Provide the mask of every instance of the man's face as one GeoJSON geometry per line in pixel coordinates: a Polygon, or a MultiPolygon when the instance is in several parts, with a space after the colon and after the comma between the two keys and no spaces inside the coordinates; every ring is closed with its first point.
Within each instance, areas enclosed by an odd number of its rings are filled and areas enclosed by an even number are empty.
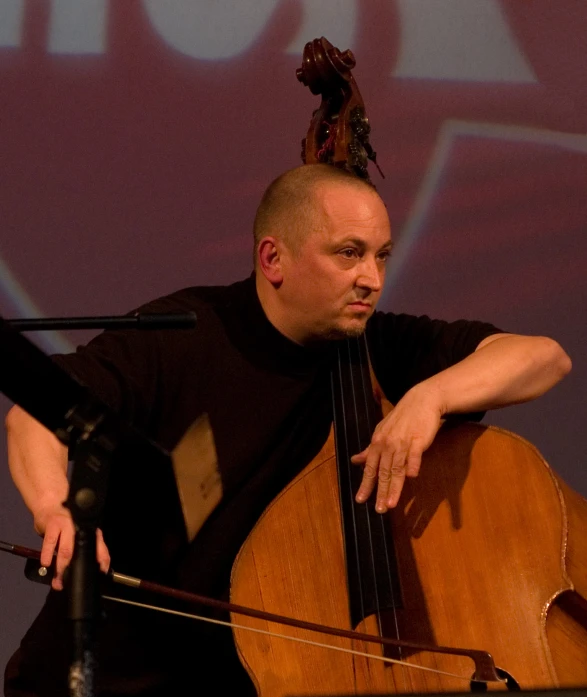
{"type": "Polygon", "coordinates": [[[360,335],[364,330],[368,319],[373,313],[383,287],[386,263],[391,249],[390,224],[384,204],[374,191],[343,185],[318,188],[317,196],[324,209],[324,221],[317,230],[308,233],[295,251],[285,247],[281,257],[283,278],[280,293],[287,308],[290,338],[302,343],[318,339],[336,339],[360,335]]]}

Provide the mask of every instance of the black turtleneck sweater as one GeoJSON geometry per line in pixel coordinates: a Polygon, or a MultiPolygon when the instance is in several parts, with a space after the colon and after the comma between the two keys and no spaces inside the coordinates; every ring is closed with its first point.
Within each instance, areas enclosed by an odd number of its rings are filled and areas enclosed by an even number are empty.
{"type": "MultiPolygon", "coordinates": [[[[230,286],[187,288],[143,306],[140,312],[196,312],[198,320],[195,329],[164,331],[112,331],[103,333],[74,354],[55,359],[123,417],[170,451],[198,416],[207,412],[213,430],[223,486],[223,497],[190,546],[174,573],[183,588],[221,596],[227,589],[231,565],[241,544],[268,503],[317,453],[327,437],[332,420],[329,375],[334,343],[329,342],[309,348],[295,344],[275,329],[265,316],[257,296],[253,277],[230,286]]],[[[172,673],[177,681],[178,663],[197,681],[208,657],[191,666],[206,643],[227,644],[230,630],[220,629],[228,639],[219,639],[215,630],[186,628],[186,621],[162,620],[145,611],[109,606],[101,640],[101,685],[111,685],[114,694],[170,694],[172,673]],[[142,683],[162,692],[133,692],[142,683]]],[[[451,323],[420,317],[377,312],[369,321],[366,334],[375,374],[389,399],[395,404],[410,387],[468,356],[482,339],[500,330],[485,323],[461,321],[451,323]]],[[[63,594],[52,593],[8,670],[20,671],[22,681],[34,674],[40,685],[51,685],[62,680],[64,655],[63,594]],[[56,642],[56,623],[60,626],[56,642]]],[[[121,572],[134,573],[116,544],[116,529],[136,513],[132,498],[125,497],[107,510],[106,542],[113,552],[112,567],[121,572]]],[[[235,664],[226,674],[229,684],[245,695],[248,679],[235,664]]],[[[148,476],[148,467],[136,462],[132,476],[148,476]]],[[[37,687],[35,692],[9,692],[5,694],[54,694],[37,687]]],[[[156,521],[158,502],[154,499],[149,506],[156,521]]],[[[132,492],[132,480],[124,484],[132,492]]],[[[144,516],[144,502],[138,508],[144,516]]]]}

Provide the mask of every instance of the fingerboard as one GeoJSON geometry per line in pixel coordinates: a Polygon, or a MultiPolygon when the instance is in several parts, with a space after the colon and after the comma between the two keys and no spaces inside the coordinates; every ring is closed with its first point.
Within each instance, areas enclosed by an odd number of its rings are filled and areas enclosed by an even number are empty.
{"type": "Polygon", "coordinates": [[[363,335],[357,339],[349,339],[343,342],[338,350],[337,362],[332,371],[332,391],[337,465],[349,594],[349,608],[352,627],[356,627],[364,618],[384,610],[401,607],[401,594],[392,531],[390,514],[380,514],[375,511],[375,493],[364,504],[355,503],[355,496],[362,478],[362,467],[350,462],[351,456],[360,452],[368,446],[375,427],[382,417],[381,410],[374,397],[369,372],[366,341],[363,335]]]}

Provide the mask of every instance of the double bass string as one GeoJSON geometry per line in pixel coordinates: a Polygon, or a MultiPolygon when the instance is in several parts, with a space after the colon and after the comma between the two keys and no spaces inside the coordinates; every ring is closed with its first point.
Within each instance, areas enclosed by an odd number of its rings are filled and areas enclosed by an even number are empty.
{"type": "MultiPolygon", "coordinates": [[[[350,487],[348,493],[350,498],[349,505],[352,517],[352,527],[355,538],[355,562],[358,568],[360,568],[360,561],[358,553],[359,545],[357,527],[356,523],[353,497],[353,493],[350,487]]],[[[341,408],[343,413],[342,424],[342,433],[345,443],[345,459],[347,462],[347,468],[350,463],[350,453],[346,423],[346,404],[341,397],[341,408]]],[[[363,584],[360,572],[358,575],[358,581],[360,592],[361,615],[364,616],[365,612],[363,584]]],[[[343,380],[342,375],[342,364],[340,350],[338,347],[337,351],[339,382],[342,391],[343,380]]],[[[333,404],[333,417],[336,413],[335,404],[335,396],[334,375],[331,373],[331,392],[333,404]]],[[[335,431],[335,443],[340,443],[338,428],[337,419],[333,418],[334,427],[335,431]]],[[[343,494],[342,487],[339,486],[339,492],[341,511],[341,517],[344,509],[343,502],[343,494]]],[[[340,467],[340,458],[337,447],[337,462],[340,467]]]]}
{"type": "MultiPolygon", "coordinates": [[[[353,427],[356,431],[356,440],[361,450],[367,445],[362,441],[371,436],[374,426],[369,404],[370,384],[366,382],[366,371],[360,368],[358,377],[354,375],[352,348],[356,348],[360,366],[364,368],[365,362],[361,357],[361,347],[358,340],[346,340],[346,360],[343,360],[342,348],[337,349],[337,360],[338,378],[341,390],[340,408],[342,412],[342,419],[334,420],[337,445],[343,435],[345,453],[337,452],[339,466],[343,467],[342,458],[346,461],[346,475],[351,483],[350,441],[348,429],[353,427]],[[349,385],[352,402],[341,397],[345,383],[349,385]],[[360,408],[365,416],[366,428],[361,435],[360,408]],[[346,364],[348,375],[344,376],[343,370],[346,364]]],[[[364,504],[360,507],[365,517],[363,521],[368,540],[369,564],[373,580],[373,588],[374,608],[380,635],[383,636],[382,611],[378,580],[378,565],[374,549],[372,523],[368,505],[364,504]]],[[[361,618],[365,619],[367,605],[359,552],[359,534],[356,515],[358,511],[354,498],[355,493],[351,486],[346,493],[339,486],[339,494],[341,498],[341,513],[343,512],[342,497],[346,495],[350,498],[348,510],[352,521],[351,528],[355,543],[354,554],[357,571],[361,618]]],[[[399,633],[389,553],[383,532],[384,521],[382,516],[378,516],[377,525],[381,525],[387,580],[391,597],[396,638],[399,638],[399,633]]],[[[407,683],[403,663],[401,659],[403,682],[407,683]]],[[[333,398],[334,402],[334,378],[332,378],[333,398]]],[[[363,335],[363,340],[366,348],[366,341],[363,335]]]]}
{"type": "MultiPolygon", "coordinates": [[[[363,401],[363,406],[367,419],[368,432],[371,436],[376,425],[371,422],[371,411],[369,408],[369,398],[373,399],[373,385],[371,385],[371,379],[367,380],[365,370],[360,370],[363,401]]],[[[392,599],[392,607],[395,633],[395,637],[398,641],[400,637],[398,618],[396,609],[397,607],[393,584],[389,551],[387,544],[384,544],[385,560],[386,560],[385,569],[390,592],[392,599]]],[[[401,647],[398,647],[398,655],[402,666],[401,671],[404,684],[404,690],[407,686],[407,682],[411,682],[409,672],[406,674],[405,664],[401,647]]],[[[358,341],[362,341],[364,351],[366,364],[370,366],[369,352],[365,333],[363,333],[358,341]]],[[[385,520],[384,515],[380,515],[378,520],[382,533],[382,538],[385,542],[384,528],[385,524],[385,520]]],[[[383,636],[383,630],[381,614],[381,610],[378,602],[378,622],[380,634],[383,636]]]]}
{"type": "MultiPolygon", "coordinates": [[[[367,505],[361,507],[365,515],[365,520],[368,533],[371,568],[374,580],[374,588],[375,602],[377,610],[376,614],[378,623],[379,633],[382,634],[381,611],[381,606],[376,578],[377,570],[375,560],[371,522],[368,512],[367,505]]],[[[363,445],[360,430],[358,405],[357,402],[357,389],[355,388],[354,377],[352,369],[351,340],[347,340],[346,343],[348,356],[349,376],[354,409],[354,425],[356,429],[357,443],[358,441],[360,449],[363,445]]],[[[369,415],[368,405],[365,398],[364,405],[368,428],[366,432],[371,433],[371,425],[369,415]]],[[[360,371],[363,393],[365,396],[364,371],[360,371]]],[[[346,464],[348,469],[352,467],[350,460],[350,454],[347,450],[346,464]]],[[[353,496],[357,492],[350,492],[353,496]]],[[[353,504],[352,511],[356,510],[353,504]]],[[[358,531],[356,535],[358,539],[358,531]]]]}

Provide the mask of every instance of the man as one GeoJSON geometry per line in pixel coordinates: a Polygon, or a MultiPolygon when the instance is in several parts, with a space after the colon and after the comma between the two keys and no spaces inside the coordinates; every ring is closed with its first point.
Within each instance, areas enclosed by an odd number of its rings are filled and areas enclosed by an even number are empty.
{"type": "MultiPolygon", "coordinates": [[[[226,591],[231,563],[246,535],[267,504],[319,450],[332,421],[328,380],[333,348],[340,340],[365,334],[377,379],[396,408],[376,426],[370,445],[353,459],[365,469],[357,500],[362,503],[376,490],[376,508],[381,514],[397,504],[405,477],[417,476],[421,458],[447,415],[474,413],[535,398],[557,383],[570,369],[570,360],[557,343],[547,338],[507,334],[480,322],[447,322],[375,312],[392,244],[386,207],[371,186],[352,176],[325,165],[304,166],[283,174],[266,190],[255,220],[255,275],[249,279],[225,288],[186,289],[146,306],[150,311],[196,310],[200,323],[194,331],[170,333],[106,332],[74,355],[55,359],[124,417],[170,450],[199,415],[208,414],[217,448],[223,496],[174,572],[184,587],[221,596],[226,591]]],[[[205,651],[212,642],[223,644],[227,663],[231,660],[226,636],[146,617],[146,612],[108,608],[100,646],[101,690],[108,694],[173,695],[191,682],[199,686],[200,694],[232,688],[246,695],[246,679],[236,666],[205,686],[201,670],[211,659],[205,651]]],[[[51,434],[16,407],[7,417],[10,469],[15,482],[33,515],[36,531],[44,536],[41,560],[47,566],[57,551],[55,590],[62,589],[62,577],[73,549],[73,527],[68,513],[61,505],[67,495],[66,450],[51,434]]],[[[65,694],[66,649],[63,594],[53,592],[7,669],[6,695],[65,694]]],[[[103,572],[108,568],[118,526],[125,522],[121,511],[111,511],[109,529],[98,538],[98,559],[103,572]]],[[[123,553],[113,552],[113,567],[125,572],[123,553]]]]}

